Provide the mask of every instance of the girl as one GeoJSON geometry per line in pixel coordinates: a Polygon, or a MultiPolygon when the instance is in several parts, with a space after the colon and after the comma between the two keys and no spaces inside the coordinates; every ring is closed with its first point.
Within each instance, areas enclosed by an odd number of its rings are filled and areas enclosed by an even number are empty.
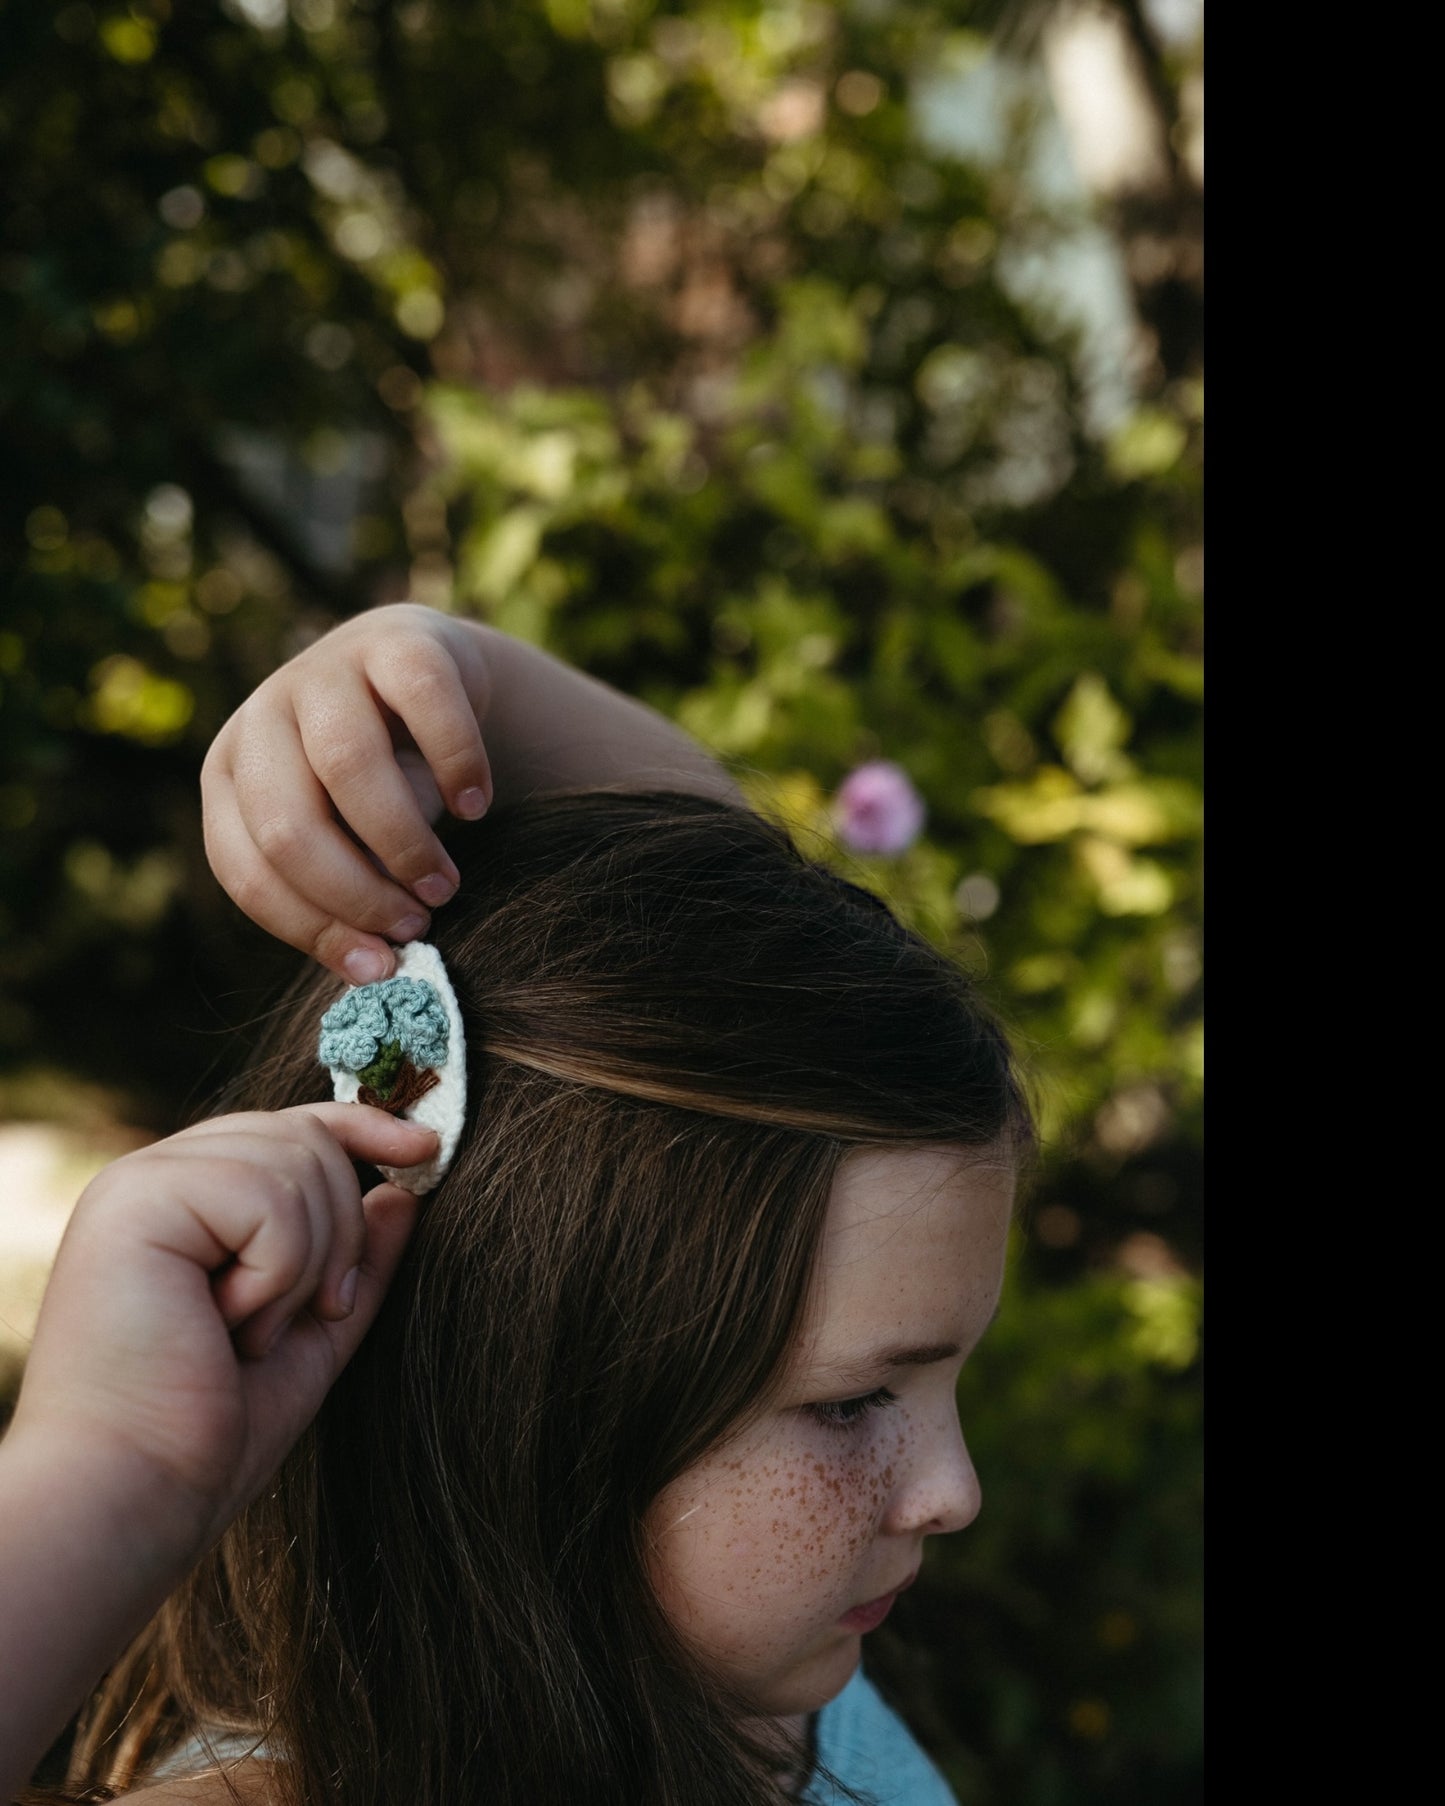
{"type": "Polygon", "coordinates": [[[420,1802],[756,1803],[853,1799],[923,1806],[952,1796],[858,1671],[859,1643],[916,1574],[927,1537],[965,1527],[980,1501],[953,1404],[957,1375],[996,1308],[1025,1110],[1004,1039],[961,975],[870,896],[800,857],[782,833],[739,807],[723,774],[663,721],[529,648],[473,625],[403,607],[352,621],[269,679],[219,736],[205,774],[208,848],[220,879],[258,920],[360,984],[386,976],[398,942],[426,932],[446,963],[466,1034],[467,1107],[455,1164],[418,1210],[396,1185],[359,1183],[350,1162],[416,1168],[437,1151],[423,1132],[366,1104],[334,1104],[316,1040],[338,979],[312,970],[295,988],[232,1113],[115,1164],[83,1196],[56,1267],[0,1473],[0,1623],[26,1624],[28,1674],[4,1710],[50,1735],[87,1676],[186,1573],[92,1698],[75,1748],[70,1797],[98,1786],[157,1801],[416,1806],[420,1802]],[[438,797],[471,825],[444,851],[427,821],[438,797]]]}

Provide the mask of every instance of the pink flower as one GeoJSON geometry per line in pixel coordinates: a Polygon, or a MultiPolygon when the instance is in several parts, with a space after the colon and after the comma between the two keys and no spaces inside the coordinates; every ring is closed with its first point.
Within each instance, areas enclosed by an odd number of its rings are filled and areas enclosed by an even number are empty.
{"type": "Polygon", "coordinates": [[[834,818],[841,838],[848,847],[857,852],[900,853],[916,840],[925,822],[925,806],[905,771],[892,761],[876,760],[856,767],[843,782],[834,799],[834,818]]]}

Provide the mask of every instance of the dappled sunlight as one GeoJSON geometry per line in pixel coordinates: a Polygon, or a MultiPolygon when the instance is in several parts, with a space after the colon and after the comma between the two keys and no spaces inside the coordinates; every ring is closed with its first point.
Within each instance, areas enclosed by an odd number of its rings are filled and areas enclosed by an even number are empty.
{"type": "Polygon", "coordinates": [[[88,1181],[110,1160],[147,1139],[116,1126],[104,1131],[84,1130],[48,1122],[0,1122],[0,1275],[0,1375],[18,1368],[28,1350],[49,1272],[72,1208],[88,1181]]]}
{"type": "Polygon", "coordinates": [[[650,704],[700,740],[808,854],[870,890],[980,982],[1014,1036],[1041,1131],[1002,1317],[966,1370],[961,1395],[987,1502],[976,1527],[946,1542],[898,1617],[917,1612],[923,1655],[899,1657],[898,1692],[921,1703],[960,1796],[996,1805],[1141,1806],[1188,1797],[1196,1774],[1202,1079],[1202,7],[1199,0],[1095,0],[1055,9],[775,0],[558,0],[512,9],[441,0],[226,0],[217,8],[75,1],[19,11],[26,47],[0,82],[0,148],[12,201],[0,217],[0,314],[8,347],[2,541],[13,571],[0,632],[0,1082],[46,1067],[47,1089],[0,1094],[0,1361],[14,1375],[68,1209],[133,1122],[168,1125],[201,1108],[237,1063],[288,963],[208,879],[199,823],[200,762],[230,713],[281,662],[368,605],[409,599],[489,623],[650,704]]]}

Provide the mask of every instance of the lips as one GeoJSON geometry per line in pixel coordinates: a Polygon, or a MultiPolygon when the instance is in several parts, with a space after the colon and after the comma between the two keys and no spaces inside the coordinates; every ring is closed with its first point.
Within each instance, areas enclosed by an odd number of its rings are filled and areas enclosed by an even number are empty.
{"type": "Polygon", "coordinates": [[[892,1591],[852,1609],[839,1620],[839,1625],[854,1634],[864,1634],[876,1628],[884,1621],[900,1593],[912,1585],[917,1576],[916,1571],[892,1591]]]}

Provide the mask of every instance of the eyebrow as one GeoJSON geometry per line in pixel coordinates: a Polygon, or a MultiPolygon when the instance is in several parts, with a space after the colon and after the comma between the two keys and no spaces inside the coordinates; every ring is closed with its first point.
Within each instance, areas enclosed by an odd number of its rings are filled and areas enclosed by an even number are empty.
{"type": "Polygon", "coordinates": [[[898,1368],[927,1366],[956,1358],[961,1351],[957,1343],[912,1346],[889,1346],[881,1348],[860,1359],[831,1365],[814,1371],[813,1381],[832,1387],[856,1387],[861,1390],[877,1382],[880,1376],[898,1368]]]}
{"type": "MultiPolygon", "coordinates": [[[[928,1366],[957,1358],[963,1350],[958,1342],[915,1345],[885,1345],[858,1359],[832,1364],[818,1370],[814,1377],[829,1384],[865,1386],[883,1373],[896,1368],[928,1366]]],[[[979,1334],[979,1341],[997,1318],[1001,1296],[979,1334]]]]}

